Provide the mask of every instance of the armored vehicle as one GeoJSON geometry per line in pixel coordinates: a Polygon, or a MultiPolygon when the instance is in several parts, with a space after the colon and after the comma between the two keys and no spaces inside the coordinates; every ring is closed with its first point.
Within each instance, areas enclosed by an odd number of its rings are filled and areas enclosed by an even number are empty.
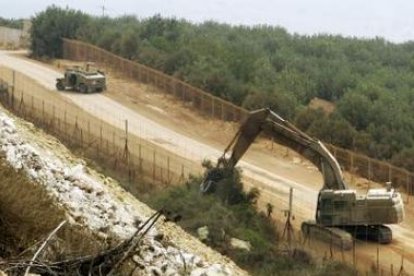
{"type": "Polygon", "coordinates": [[[56,81],[56,88],[60,91],[66,90],[77,91],[83,93],[101,92],[106,90],[106,77],[104,73],[92,67],[91,63],[87,63],[85,68],[83,68],[76,66],[72,68],[66,69],[65,73],[63,78],[58,78],[56,81]]]}

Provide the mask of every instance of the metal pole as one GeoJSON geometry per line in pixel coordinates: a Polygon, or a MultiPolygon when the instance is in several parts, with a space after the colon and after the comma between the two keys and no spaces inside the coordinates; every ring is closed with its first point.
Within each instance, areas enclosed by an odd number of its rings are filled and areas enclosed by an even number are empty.
{"type": "Polygon", "coordinates": [[[156,152],[154,148],[153,153],[153,184],[155,183],[155,179],[156,167],[155,168],[156,160],[156,152]]]}
{"type": "Polygon", "coordinates": [[[168,155],[167,160],[167,182],[169,185],[170,181],[170,158],[168,155]]]}
{"type": "Polygon", "coordinates": [[[15,72],[13,69],[12,74],[12,88],[11,103],[11,107],[13,111],[14,109],[14,100],[15,84],[15,72]]]}

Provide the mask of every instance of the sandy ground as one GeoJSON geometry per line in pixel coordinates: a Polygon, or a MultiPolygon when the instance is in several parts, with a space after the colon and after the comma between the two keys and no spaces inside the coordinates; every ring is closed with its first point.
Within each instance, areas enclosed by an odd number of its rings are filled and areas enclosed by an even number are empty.
{"type": "MultiPolygon", "coordinates": [[[[67,92],[60,95],[83,109],[115,126],[123,128],[124,120],[128,119],[131,133],[150,141],[160,147],[165,148],[195,162],[201,162],[204,158],[216,159],[221,155],[222,151],[237,129],[237,125],[209,119],[198,115],[185,105],[145,85],[125,80],[109,72],[108,77],[108,91],[101,94],[83,95],[67,92]]],[[[290,187],[294,187],[294,210],[295,218],[294,225],[298,226],[302,221],[313,218],[315,209],[317,192],[322,182],[319,172],[307,162],[301,160],[298,156],[283,148],[264,140],[254,144],[240,164],[245,176],[254,179],[246,185],[258,187],[261,191],[261,200],[258,205],[264,207],[268,202],[275,206],[275,217],[282,220],[281,211],[287,207],[288,191],[290,187]]],[[[387,270],[393,263],[395,270],[400,265],[403,254],[405,271],[414,271],[414,236],[412,232],[414,228],[412,204],[407,204],[406,209],[406,221],[400,225],[392,227],[395,239],[392,244],[385,246],[380,246],[380,262],[387,270]]],[[[54,90],[55,78],[61,76],[57,68],[12,55],[5,52],[0,52],[0,64],[7,66],[31,76],[44,86],[54,90]]],[[[367,268],[376,260],[377,245],[363,242],[357,242],[358,263],[366,263],[367,268]]],[[[357,188],[366,189],[367,181],[347,176],[349,183],[352,179],[357,188]]]]}

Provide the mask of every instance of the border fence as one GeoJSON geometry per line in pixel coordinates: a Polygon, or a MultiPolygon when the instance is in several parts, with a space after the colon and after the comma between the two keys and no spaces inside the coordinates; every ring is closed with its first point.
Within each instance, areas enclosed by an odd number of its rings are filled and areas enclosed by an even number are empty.
{"type": "MultiPolygon", "coordinates": [[[[123,178],[129,181],[128,190],[133,193],[148,189],[147,184],[162,184],[167,185],[181,184],[192,174],[202,174],[201,165],[192,162],[128,133],[128,121],[120,121],[118,126],[111,125],[94,117],[85,111],[73,105],[54,91],[50,91],[29,77],[4,67],[0,67],[0,102],[15,113],[57,137],[72,149],[80,149],[84,155],[109,169],[114,170],[123,178]]],[[[369,241],[361,241],[354,244],[352,250],[345,250],[337,246],[333,241],[322,243],[313,237],[304,238],[301,233],[292,230],[292,235],[288,234],[286,246],[293,248],[303,248],[308,249],[324,260],[328,261],[335,260],[347,262],[359,270],[378,275],[405,275],[407,265],[404,261],[404,253],[398,254],[380,246],[368,249],[369,241]],[[366,261],[360,261],[356,256],[363,256],[366,261]]],[[[283,212],[288,208],[288,198],[284,198],[283,193],[277,198],[272,194],[260,189],[259,208],[266,210],[266,202],[274,206],[273,218],[279,221],[284,220],[283,212]]],[[[259,187],[258,180],[245,178],[247,187],[259,187]]],[[[295,196],[295,200],[301,201],[301,197],[295,196]]]]}
{"type": "Polygon", "coordinates": [[[120,128],[109,124],[94,117],[85,111],[70,104],[62,97],[51,97],[52,93],[29,77],[4,67],[0,67],[0,99],[1,103],[22,117],[40,126],[74,148],[81,149],[89,158],[104,161],[109,169],[113,169],[127,176],[128,182],[135,182],[136,178],[146,177],[146,183],[162,183],[167,185],[180,183],[192,173],[202,172],[202,168],[179,156],[167,151],[128,133],[128,121],[119,121],[120,128]]]}
{"type": "MultiPolygon", "coordinates": [[[[163,93],[169,94],[184,102],[191,104],[195,110],[208,117],[226,121],[232,121],[239,122],[248,114],[247,110],[190,85],[176,78],[170,76],[146,66],[121,57],[93,45],[79,41],[67,39],[63,39],[63,50],[64,58],[79,61],[93,61],[120,72],[127,77],[157,87],[163,93]]],[[[344,149],[329,144],[328,147],[337,159],[340,164],[345,170],[379,183],[391,182],[396,186],[410,194],[414,192],[413,185],[414,177],[414,173],[402,168],[396,167],[389,163],[381,161],[344,149]]]]}

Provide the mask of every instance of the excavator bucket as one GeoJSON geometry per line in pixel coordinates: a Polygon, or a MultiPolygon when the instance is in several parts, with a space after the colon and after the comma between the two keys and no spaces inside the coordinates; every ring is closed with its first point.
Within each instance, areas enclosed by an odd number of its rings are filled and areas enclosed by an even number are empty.
{"type": "Polygon", "coordinates": [[[208,169],[205,174],[204,178],[201,184],[200,185],[200,192],[203,194],[209,193],[213,193],[215,191],[217,183],[223,179],[225,178],[225,174],[224,170],[226,169],[221,168],[213,167],[215,168],[208,169]]]}

